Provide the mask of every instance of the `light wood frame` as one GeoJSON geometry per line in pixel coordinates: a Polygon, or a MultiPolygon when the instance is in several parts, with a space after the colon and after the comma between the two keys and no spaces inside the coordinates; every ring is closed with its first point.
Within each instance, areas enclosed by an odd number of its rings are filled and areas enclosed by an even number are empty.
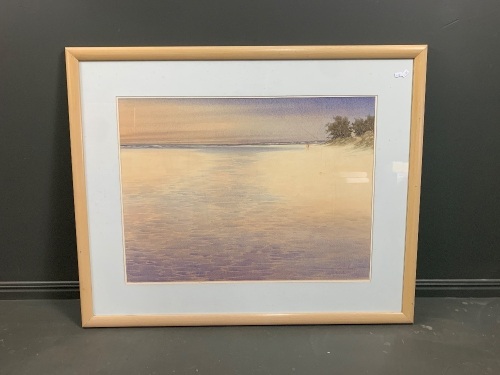
{"type": "Polygon", "coordinates": [[[424,109],[427,54],[427,45],[397,45],[393,46],[296,46],[234,47],[66,47],[66,61],[74,196],[80,288],[82,323],[84,327],[141,326],[245,325],[304,324],[335,324],[412,323],[414,318],[414,300],[419,212],[424,109]],[[354,313],[334,313],[226,314],[190,314],[101,316],[94,315],[92,292],[86,186],[84,167],[85,157],[83,150],[79,63],[83,61],[111,61],[206,60],[304,60],[306,59],[325,60],[340,59],[413,59],[412,98],[407,209],[406,218],[406,242],[404,265],[403,291],[401,312],[354,313]]]}

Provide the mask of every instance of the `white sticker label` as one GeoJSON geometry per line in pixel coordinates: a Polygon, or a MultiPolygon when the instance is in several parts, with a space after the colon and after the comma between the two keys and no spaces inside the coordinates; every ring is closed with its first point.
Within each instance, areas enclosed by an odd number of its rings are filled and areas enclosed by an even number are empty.
{"type": "Polygon", "coordinates": [[[409,72],[406,68],[404,71],[400,72],[398,72],[394,73],[394,77],[397,78],[406,78],[404,77],[408,76],[409,72]]]}

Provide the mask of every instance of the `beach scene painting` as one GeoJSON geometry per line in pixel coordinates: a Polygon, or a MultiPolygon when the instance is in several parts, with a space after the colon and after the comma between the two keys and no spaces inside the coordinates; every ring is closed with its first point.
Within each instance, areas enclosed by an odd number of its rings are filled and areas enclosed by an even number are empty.
{"type": "Polygon", "coordinates": [[[125,271],[127,283],[274,281],[361,281],[370,279],[374,149],[376,122],[376,96],[288,96],[281,97],[117,97],[120,152],[125,271]]]}

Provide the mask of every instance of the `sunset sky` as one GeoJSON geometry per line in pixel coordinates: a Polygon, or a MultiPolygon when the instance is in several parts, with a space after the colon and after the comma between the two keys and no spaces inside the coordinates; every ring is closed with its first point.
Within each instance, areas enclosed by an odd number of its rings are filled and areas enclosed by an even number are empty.
{"type": "Polygon", "coordinates": [[[121,144],[243,144],[285,142],[309,142],[326,140],[325,125],[336,116],[346,116],[352,119],[375,114],[375,97],[281,97],[277,98],[118,98],[119,127],[121,144]]]}

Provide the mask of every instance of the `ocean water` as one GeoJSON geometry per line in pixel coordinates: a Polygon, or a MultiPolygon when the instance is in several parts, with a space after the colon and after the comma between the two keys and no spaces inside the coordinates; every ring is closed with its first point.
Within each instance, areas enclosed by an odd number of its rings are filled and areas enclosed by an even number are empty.
{"type": "Polygon", "coordinates": [[[125,243],[126,273],[128,282],[240,281],[251,280],[360,280],[369,278],[370,264],[373,150],[331,145],[300,145],[217,146],[207,146],[147,148],[121,147],[121,160],[122,195],[125,243]]]}

